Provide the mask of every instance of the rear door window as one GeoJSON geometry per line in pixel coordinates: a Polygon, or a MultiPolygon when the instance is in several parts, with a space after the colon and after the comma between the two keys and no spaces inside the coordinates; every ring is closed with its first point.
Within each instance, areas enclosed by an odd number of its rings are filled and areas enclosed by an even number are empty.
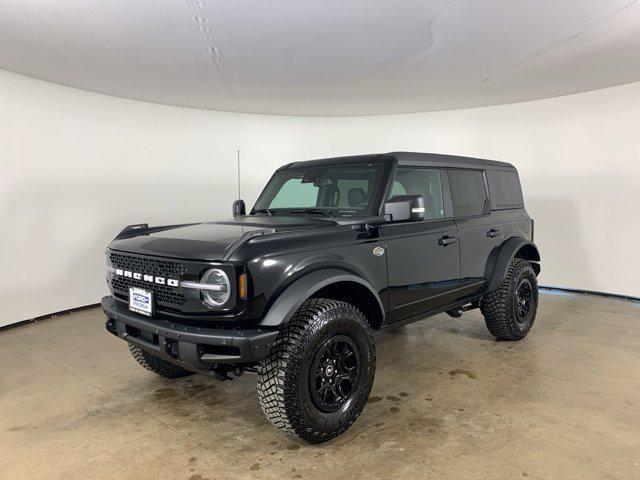
{"type": "Polygon", "coordinates": [[[451,169],[448,172],[453,200],[454,213],[456,217],[478,216],[483,214],[488,204],[488,197],[486,189],[483,171],[479,170],[451,169]]]}

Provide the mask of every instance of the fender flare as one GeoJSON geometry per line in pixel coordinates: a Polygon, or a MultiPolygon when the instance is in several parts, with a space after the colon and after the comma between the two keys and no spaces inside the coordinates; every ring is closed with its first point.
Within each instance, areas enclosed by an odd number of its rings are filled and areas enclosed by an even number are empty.
{"type": "MultiPolygon", "coordinates": [[[[540,258],[539,252],[537,246],[532,242],[523,238],[517,237],[512,237],[503,243],[498,252],[493,267],[489,282],[486,291],[490,292],[495,290],[505,278],[510,264],[520,250],[524,247],[528,246],[532,247],[531,255],[528,259],[534,262],[539,262],[540,258]]],[[[537,276],[540,271],[540,266],[536,263],[534,269],[537,276]]]]}
{"type": "Polygon", "coordinates": [[[302,304],[317,291],[331,284],[339,282],[355,282],[365,287],[373,294],[377,301],[384,322],[385,311],[381,300],[377,292],[369,282],[344,270],[333,268],[326,268],[308,273],[296,280],[283,291],[268,310],[262,321],[260,322],[260,326],[267,327],[276,327],[287,323],[302,304]]]}

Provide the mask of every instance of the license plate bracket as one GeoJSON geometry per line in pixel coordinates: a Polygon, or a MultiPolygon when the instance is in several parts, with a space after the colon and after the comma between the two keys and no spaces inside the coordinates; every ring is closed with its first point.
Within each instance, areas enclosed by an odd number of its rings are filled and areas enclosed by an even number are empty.
{"type": "Polygon", "coordinates": [[[154,310],[154,306],[153,291],[152,291],[137,287],[129,287],[129,310],[149,317],[153,316],[154,310]]]}

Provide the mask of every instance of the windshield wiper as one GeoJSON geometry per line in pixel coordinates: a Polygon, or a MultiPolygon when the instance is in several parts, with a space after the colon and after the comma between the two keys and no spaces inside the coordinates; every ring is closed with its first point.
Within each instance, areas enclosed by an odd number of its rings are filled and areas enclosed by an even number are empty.
{"type": "Polygon", "coordinates": [[[260,213],[266,213],[270,216],[273,216],[276,210],[275,208],[265,208],[261,209],[255,209],[253,212],[253,214],[260,213]]]}
{"type": "Polygon", "coordinates": [[[333,216],[330,209],[312,208],[308,208],[306,209],[294,210],[290,210],[291,213],[299,213],[312,214],[319,213],[325,216],[333,217],[331,216],[333,216]]]}

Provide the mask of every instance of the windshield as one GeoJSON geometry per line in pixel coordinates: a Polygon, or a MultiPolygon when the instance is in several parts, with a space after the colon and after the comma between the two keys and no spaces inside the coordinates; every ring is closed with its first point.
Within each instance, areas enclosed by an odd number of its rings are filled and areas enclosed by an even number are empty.
{"type": "Polygon", "coordinates": [[[371,215],[375,194],[377,193],[383,168],[381,163],[370,164],[323,166],[317,166],[280,171],[273,176],[256,203],[252,214],[260,213],[269,215],[288,214],[312,214],[347,217],[371,215]]]}

